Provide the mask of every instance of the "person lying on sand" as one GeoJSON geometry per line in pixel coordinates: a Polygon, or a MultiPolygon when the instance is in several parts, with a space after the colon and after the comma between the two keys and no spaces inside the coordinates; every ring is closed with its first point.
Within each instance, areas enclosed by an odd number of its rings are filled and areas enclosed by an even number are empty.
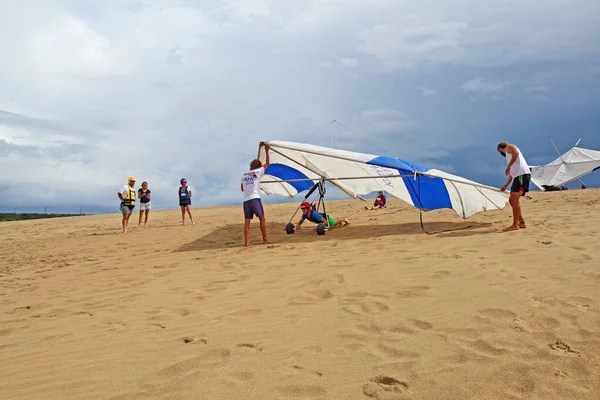
{"type": "Polygon", "coordinates": [[[322,214],[313,208],[311,204],[307,202],[303,202],[300,207],[302,214],[300,221],[296,225],[296,230],[299,230],[302,223],[306,220],[317,224],[322,223],[326,226],[329,221],[329,229],[337,226],[343,227],[342,226],[350,225],[347,218],[342,218],[338,221],[327,214],[327,218],[322,214]]]}
{"type": "Polygon", "coordinates": [[[383,191],[379,191],[377,196],[372,207],[368,208],[370,207],[365,206],[366,211],[367,210],[373,210],[386,207],[387,200],[385,195],[383,191]]]}
{"type": "Polygon", "coordinates": [[[521,229],[526,227],[520,204],[520,197],[524,196],[529,190],[529,186],[531,175],[529,167],[523,155],[520,151],[517,146],[503,142],[497,144],[497,150],[502,156],[506,158],[507,166],[505,170],[505,174],[508,178],[507,182],[502,186],[501,191],[505,191],[512,180],[509,201],[513,211],[513,224],[502,231],[512,231],[521,229]]]}

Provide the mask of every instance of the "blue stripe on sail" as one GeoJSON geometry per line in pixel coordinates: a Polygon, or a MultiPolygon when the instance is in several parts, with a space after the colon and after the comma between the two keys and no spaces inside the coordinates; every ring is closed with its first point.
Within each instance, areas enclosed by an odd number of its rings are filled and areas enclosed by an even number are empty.
{"type": "Polygon", "coordinates": [[[401,171],[409,172],[413,169],[402,160],[396,158],[384,156],[379,156],[367,162],[369,164],[382,167],[395,169],[401,171]]]}
{"type": "MultiPolygon", "coordinates": [[[[416,178],[412,177],[403,177],[404,183],[411,197],[414,206],[426,210],[431,210],[443,208],[453,209],[449,194],[442,178],[435,178],[419,175],[416,178]]],[[[396,169],[401,174],[411,173],[415,171],[422,172],[427,172],[429,168],[416,163],[391,157],[384,157],[382,156],[368,161],[367,164],[396,169]]]]}
{"type": "Polygon", "coordinates": [[[434,178],[426,176],[418,175],[415,180],[413,177],[404,177],[403,180],[415,207],[424,209],[425,210],[431,210],[443,208],[453,208],[448,191],[442,178],[434,178]]]}
{"type": "Polygon", "coordinates": [[[599,167],[594,168],[592,171],[593,172],[600,169],[600,165],[599,167]]]}
{"type": "Polygon", "coordinates": [[[274,163],[269,165],[265,172],[265,173],[282,180],[303,179],[308,179],[305,181],[285,182],[295,188],[297,192],[302,192],[302,191],[311,189],[314,185],[314,182],[308,178],[305,174],[296,169],[284,164],[274,163]]]}

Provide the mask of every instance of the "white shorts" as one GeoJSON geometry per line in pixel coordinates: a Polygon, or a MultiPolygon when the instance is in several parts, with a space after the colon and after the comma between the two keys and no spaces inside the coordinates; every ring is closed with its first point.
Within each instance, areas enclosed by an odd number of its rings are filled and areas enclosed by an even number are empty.
{"type": "Polygon", "coordinates": [[[140,211],[148,210],[148,212],[151,208],[151,203],[149,202],[147,203],[140,203],[140,211]]]}

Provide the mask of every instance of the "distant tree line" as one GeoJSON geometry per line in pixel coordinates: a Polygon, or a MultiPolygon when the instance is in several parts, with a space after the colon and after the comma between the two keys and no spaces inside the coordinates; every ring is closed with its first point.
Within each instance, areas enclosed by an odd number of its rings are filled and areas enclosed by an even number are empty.
{"type": "Polygon", "coordinates": [[[51,218],[66,217],[86,215],[81,213],[75,214],[69,214],[49,213],[51,214],[43,213],[0,213],[0,222],[18,221],[38,219],[51,218]]]}

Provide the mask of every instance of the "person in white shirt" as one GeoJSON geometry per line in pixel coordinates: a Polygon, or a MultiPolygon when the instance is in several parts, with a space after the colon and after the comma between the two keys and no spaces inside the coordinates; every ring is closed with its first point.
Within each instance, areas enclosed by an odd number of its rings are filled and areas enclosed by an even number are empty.
{"type": "Polygon", "coordinates": [[[253,160],[250,165],[250,171],[244,173],[241,179],[241,190],[243,194],[243,206],[245,222],[244,231],[245,247],[249,246],[250,223],[255,214],[259,219],[260,223],[260,227],[262,234],[264,243],[272,243],[267,236],[266,225],[263,208],[260,196],[260,179],[264,174],[269,165],[269,146],[265,145],[266,161],[264,165],[257,159],[253,160]]]}
{"type": "Polygon", "coordinates": [[[502,186],[501,191],[505,191],[510,183],[512,182],[510,193],[509,202],[513,211],[513,224],[503,230],[506,231],[512,231],[521,229],[526,227],[520,204],[520,198],[526,194],[529,190],[531,171],[523,155],[520,151],[517,146],[503,142],[497,144],[497,150],[502,156],[506,158],[508,164],[504,172],[508,177],[506,184],[502,186]]]}
{"type": "Polygon", "coordinates": [[[129,177],[127,184],[123,186],[119,192],[117,193],[120,200],[121,200],[120,209],[122,213],[122,233],[127,233],[127,228],[129,219],[135,207],[136,192],[134,188],[136,181],[134,177],[129,177]]]}

